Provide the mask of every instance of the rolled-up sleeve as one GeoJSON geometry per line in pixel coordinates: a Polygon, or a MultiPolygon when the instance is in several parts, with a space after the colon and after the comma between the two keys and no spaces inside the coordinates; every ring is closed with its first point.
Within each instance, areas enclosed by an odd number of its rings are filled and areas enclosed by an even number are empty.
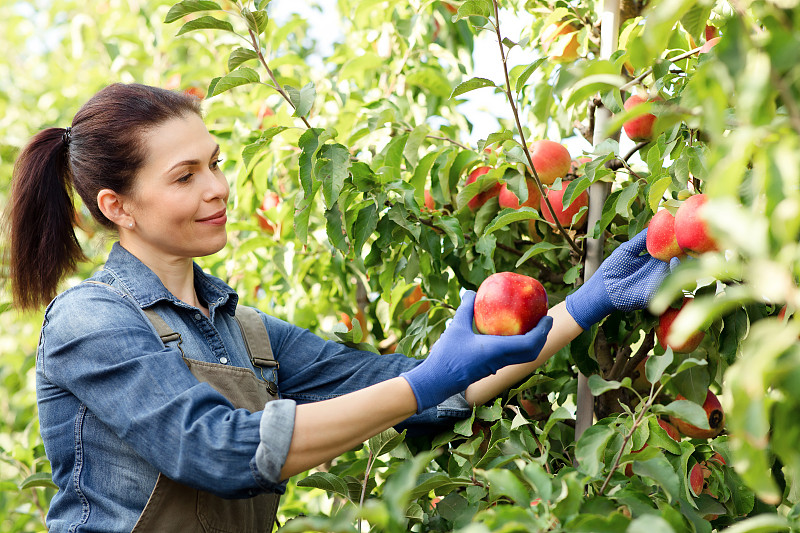
{"type": "Polygon", "coordinates": [[[291,399],[274,400],[267,403],[261,417],[260,426],[260,439],[253,462],[254,468],[254,476],[264,489],[281,493],[285,492],[286,480],[281,481],[280,473],[288,454],[294,427],[296,403],[291,399]]]}

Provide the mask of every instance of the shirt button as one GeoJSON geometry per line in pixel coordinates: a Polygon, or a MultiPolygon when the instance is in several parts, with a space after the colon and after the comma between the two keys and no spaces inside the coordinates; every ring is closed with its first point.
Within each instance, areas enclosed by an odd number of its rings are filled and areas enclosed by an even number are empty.
{"type": "Polygon", "coordinates": [[[196,313],[194,316],[195,320],[199,320],[201,319],[201,315],[200,313],[196,313]]]}
{"type": "Polygon", "coordinates": [[[227,364],[228,360],[226,357],[222,357],[221,359],[220,357],[220,363],[223,364],[227,364]]]}

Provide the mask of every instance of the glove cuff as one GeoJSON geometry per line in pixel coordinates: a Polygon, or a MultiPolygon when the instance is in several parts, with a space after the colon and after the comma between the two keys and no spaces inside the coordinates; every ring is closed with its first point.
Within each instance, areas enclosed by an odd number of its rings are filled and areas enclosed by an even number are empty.
{"type": "Polygon", "coordinates": [[[602,277],[602,272],[598,271],[587,281],[575,291],[567,296],[565,300],[567,310],[582,329],[586,330],[613,312],[615,308],[607,293],[602,277]]]}
{"type": "Polygon", "coordinates": [[[416,399],[417,403],[417,414],[421,413],[428,408],[437,405],[453,394],[445,391],[440,376],[436,373],[418,365],[407,371],[400,374],[409,384],[416,399]]]}

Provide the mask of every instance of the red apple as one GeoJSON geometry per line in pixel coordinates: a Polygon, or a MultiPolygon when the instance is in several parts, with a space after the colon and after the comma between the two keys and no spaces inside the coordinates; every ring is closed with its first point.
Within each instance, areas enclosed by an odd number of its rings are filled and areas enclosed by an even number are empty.
{"type": "Polygon", "coordinates": [[[434,199],[431,194],[429,189],[424,189],[424,207],[429,211],[435,210],[435,203],[434,199]]]}
{"type": "Polygon", "coordinates": [[[544,184],[549,185],[555,182],[558,177],[563,178],[570,170],[572,162],[569,152],[564,146],[559,143],[545,139],[531,142],[529,149],[533,165],[540,180],[544,184]]]}
{"type": "Polygon", "coordinates": [[[477,330],[482,334],[501,335],[514,335],[523,334],[533,329],[548,312],[547,295],[545,289],[535,278],[511,272],[499,272],[491,275],[485,279],[478,289],[474,305],[474,317],[477,330]]]}
{"type": "Polygon", "coordinates": [[[574,174],[572,175],[577,175],[581,165],[592,161],[591,157],[582,156],[575,159],[571,161],[570,169],[569,173],[574,174]]]}
{"type": "Polygon", "coordinates": [[[692,298],[684,298],[680,308],[669,307],[659,318],[659,322],[656,328],[656,336],[660,346],[664,349],[671,347],[674,353],[689,353],[695,350],[699,345],[706,334],[702,331],[698,331],[689,336],[684,342],[680,344],[672,343],[668,341],[672,325],[675,319],[683,308],[692,298]]]}
{"type": "MultiPolygon", "coordinates": [[[[479,193],[468,201],[468,207],[472,210],[477,210],[487,201],[493,197],[498,195],[502,187],[498,182],[490,188],[479,193]]],[[[478,177],[486,174],[492,169],[486,166],[482,166],[471,171],[466,182],[466,185],[470,185],[476,181],[478,177]]]]}
{"type": "Polygon", "coordinates": [[[268,217],[266,213],[261,213],[278,206],[281,202],[281,198],[273,191],[267,191],[263,199],[260,209],[262,212],[257,212],[256,214],[259,225],[264,231],[270,234],[274,234],[275,230],[275,225],[268,217]]]}
{"type": "Polygon", "coordinates": [[[675,233],[675,217],[667,209],[662,209],[653,216],[648,225],[646,240],[646,247],[649,254],[655,258],[667,262],[674,257],[682,257],[684,254],[678,243],[675,233]]]}
{"type": "Polygon", "coordinates": [[[664,420],[658,418],[657,423],[664,429],[671,438],[679,443],[681,441],[681,437],[679,432],[676,427],[664,420]]]}
{"type": "MultiPolygon", "coordinates": [[[[627,121],[623,124],[623,128],[627,136],[635,142],[650,141],[653,135],[653,125],[657,117],[652,114],[643,114],[627,121]]],[[[632,94],[624,103],[624,109],[627,111],[643,103],[648,102],[662,101],[663,99],[659,95],[651,98],[637,94],[632,94]]]]}
{"type": "MultiPolygon", "coordinates": [[[[421,300],[424,295],[420,285],[415,285],[413,288],[406,292],[405,296],[402,298],[401,302],[403,309],[408,309],[421,300]]],[[[417,308],[414,314],[416,316],[422,313],[427,312],[430,308],[430,303],[427,301],[423,301],[417,308]]]]}
{"type": "Polygon", "coordinates": [[[448,2],[442,2],[446,10],[452,14],[456,14],[458,10],[458,7],[448,2]]]}
{"type": "MultiPolygon", "coordinates": [[[[675,416],[670,415],[670,422],[684,435],[691,438],[712,438],[718,435],[723,430],[725,416],[720,403],[715,394],[709,390],[706,397],[703,407],[707,415],[710,429],[701,429],[675,416]]],[[[676,396],[676,400],[686,400],[681,394],[676,396]]]]}
{"type": "MultiPolygon", "coordinates": [[[[355,315],[356,320],[358,321],[361,327],[361,331],[365,333],[367,332],[366,326],[366,319],[364,314],[359,308],[355,315]]],[[[345,312],[340,312],[340,320],[347,327],[348,331],[352,330],[353,324],[351,317],[345,312]]]]}
{"type": "Polygon", "coordinates": [[[525,179],[528,192],[528,199],[520,205],[519,198],[512,191],[507,188],[507,184],[503,184],[501,189],[498,195],[499,205],[502,208],[507,208],[518,209],[523,206],[534,207],[538,206],[541,195],[534,181],[530,179],[525,179]]]}
{"type": "Polygon", "coordinates": [[[706,194],[695,194],[682,202],[675,215],[675,231],[677,242],[681,249],[690,255],[695,256],[706,252],[718,250],[718,245],[710,234],[707,225],[704,211],[707,200],[706,194]]]}
{"type": "Polygon", "coordinates": [[[706,24],[704,31],[704,35],[707,42],[717,36],[717,28],[714,26],[706,24]]]}
{"type": "Polygon", "coordinates": [[[720,37],[713,37],[705,42],[700,49],[699,54],[709,53],[712,48],[720,41],[720,37]]]}
{"type": "Polygon", "coordinates": [[[702,493],[705,486],[705,481],[706,477],[704,474],[703,468],[700,463],[696,463],[690,470],[689,481],[690,488],[694,496],[698,496],[702,493]]]}
{"type": "Polygon", "coordinates": [[[567,62],[577,60],[579,47],[578,36],[578,30],[573,26],[569,24],[551,24],[543,30],[541,37],[541,41],[544,52],[548,54],[548,60],[555,62],[567,62]]]}
{"type": "MultiPolygon", "coordinates": [[[[549,200],[558,221],[565,227],[572,225],[575,229],[581,228],[586,221],[588,212],[585,211],[573,225],[572,221],[573,217],[584,207],[588,206],[588,195],[587,191],[581,192],[566,209],[563,206],[563,196],[566,189],[566,182],[564,186],[561,190],[555,190],[549,189],[546,194],[547,199],[549,200]]],[[[553,217],[544,199],[541,199],[540,206],[542,217],[551,224],[555,224],[553,217]]]]}
{"type": "Polygon", "coordinates": [[[205,91],[198,87],[194,86],[189,86],[191,87],[186,88],[183,92],[188,95],[193,96],[201,100],[205,98],[205,91]]]}

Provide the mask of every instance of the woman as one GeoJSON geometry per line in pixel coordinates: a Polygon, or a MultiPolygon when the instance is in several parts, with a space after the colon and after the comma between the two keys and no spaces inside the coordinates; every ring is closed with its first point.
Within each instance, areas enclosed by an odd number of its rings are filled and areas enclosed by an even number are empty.
{"type": "Polygon", "coordinates": [[[475,335],[472,329],[473,291],[466,292],[453,321],[423,361],[399,355],[378,356],[350,349],[257,311],[237,305],[238,295],[222,281],[203,272],[192,259],[219,251],[226,243],[226,207],[230,189],[219,167],[219,147],[203,123],[198,100],[182,94],[136,84],[114,84],[100,91],[80,109],[69,128],[48,128],[35,136],[16,161],[10,211],[10,269],[16,306],[33,310],[54,297],[58,283],[84,257],[73,232],[76,216],[71,199],[74,187],[95,219],[119,236],[102,271],[58,295],[47,305],[37,354],[36,377],[41,432],[58,490],[48,514],[49,531],[271,531],[278,497],[288,478],[331,459],[393,425],[417,430],[449,423],[518,382],[586,328],[615,309],[643,308],[666,272],[666,264],[643,254],[644,234],[615,250],[596,275],[526,335],[503,337],[475,335]]]}

